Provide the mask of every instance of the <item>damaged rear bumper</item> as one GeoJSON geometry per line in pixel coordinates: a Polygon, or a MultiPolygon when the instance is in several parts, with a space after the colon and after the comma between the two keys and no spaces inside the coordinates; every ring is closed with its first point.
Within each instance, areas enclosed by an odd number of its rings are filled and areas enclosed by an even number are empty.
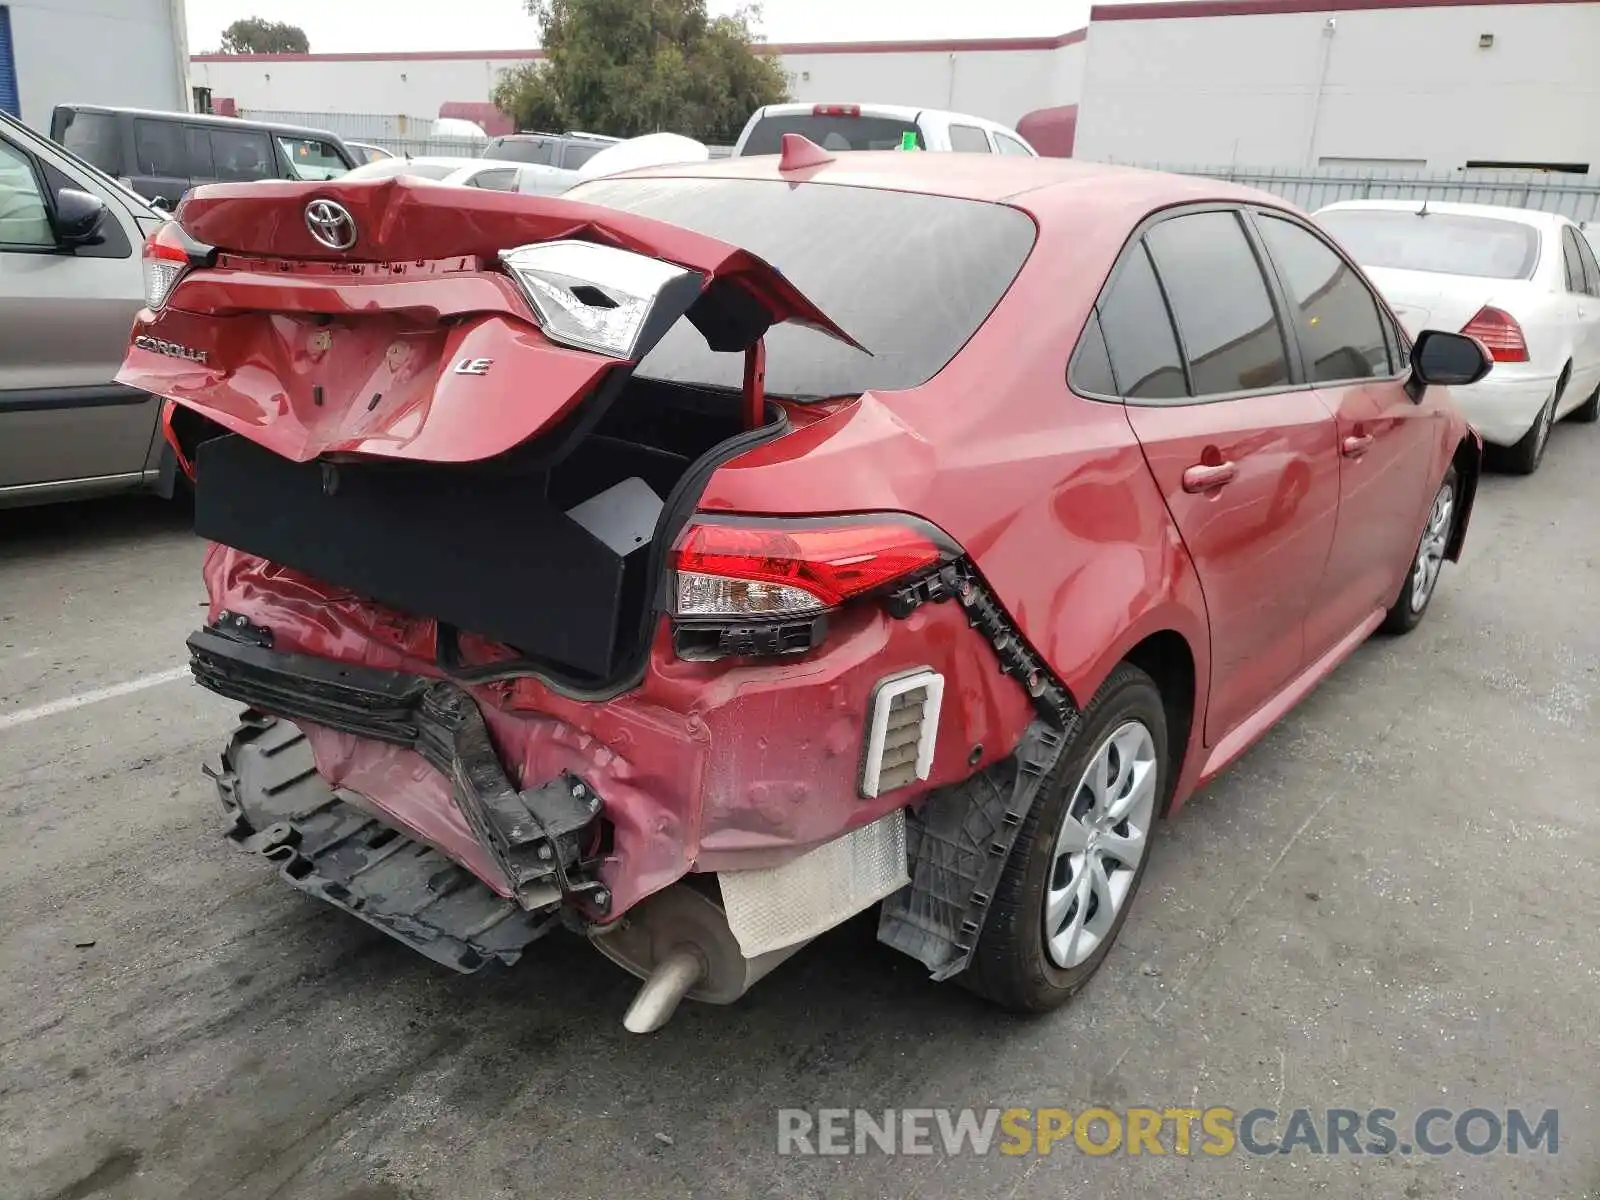
{"type": "Polygon", "coordinates": [[[194,677],[208,689],[266,712],[415,751],[449,781],[451,798],[489,860],[475,865],[493,891],[530,912],[573,901],[595,918],[603,918],[612,903],[610,893],[596,875],[597,861],[587,856],[599,843],[603,800],[587,782],[567,771],[533,788],[517,789],[500,763],[477,703],[456,684],[273,650],[269,634],[238,615],[223,613],[213,626],[196,632],[188,640],[194,677]]]}

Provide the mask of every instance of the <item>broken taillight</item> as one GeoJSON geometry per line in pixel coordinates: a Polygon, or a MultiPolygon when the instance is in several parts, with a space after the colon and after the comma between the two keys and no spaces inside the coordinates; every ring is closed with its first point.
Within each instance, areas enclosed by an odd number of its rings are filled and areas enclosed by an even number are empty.
{"type": "Polygon", "coordinates": [[[953,549],[942,534],[921,522],[889,515],[797,520],[698,518],[679,538],[673,550],[675,615],[681,619],[769,621],[811,617],[952,557],[953,549]]]}
{"type": "Polygon", "coordinates": [[[214,253],[212,248],[198,243],[186,235],[175,219],[163,223],[147,238],[143,250],[145,305],[154,311],[164,306],[180,278],[192,267],[208,265],[214,253]]]}

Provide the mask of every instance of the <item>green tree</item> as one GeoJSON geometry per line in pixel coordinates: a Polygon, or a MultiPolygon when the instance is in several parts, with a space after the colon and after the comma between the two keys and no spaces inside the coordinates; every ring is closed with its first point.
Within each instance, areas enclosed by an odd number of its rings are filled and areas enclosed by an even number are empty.
{"type": "Polygon", "coordinates": [[[787,80],[776,59],[756,53],[751,25],[760,18],[757,7],[740,8],[731,16],[710,17],[705,0],[525,0],[529,13],[539,22],[545,59],[503,72],[493,91],[494,103],[523,129],[580,129],[626,137],[667,130],[711,142],[732,142],[755,107],[787,100],[787,80]]]}
{"type": "Polygon", "coordinates": [[[221,51],[230,54],[302,54],[310,52],[308,38],[301,28],[287,23],[270,21],[260,17],[239,19],[228,25],[222,34],[221,51]]]}

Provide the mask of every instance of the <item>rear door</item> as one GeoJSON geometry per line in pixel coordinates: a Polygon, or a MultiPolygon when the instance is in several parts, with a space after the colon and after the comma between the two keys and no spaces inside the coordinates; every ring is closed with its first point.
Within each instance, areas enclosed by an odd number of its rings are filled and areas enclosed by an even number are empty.
{"type": "Polygon", "coordinates": [[[1237,209],[1220,207],[1161,215],[1125,253],[1098,310],[1110,359],[1129,418],[1199,574],[1210,622],[1212,681],[1204,736],[1213,745],[1274,696],[1305,664],[1304,627],[1332,545],[1338,506],[1338,468],[1333,418],[1314,391],[1297,380],[1282,322],[1255,246],[1237,209]]]}
{"type": "Polygon", "coordinates": [[[1329,650],[1365,620],[1391,604],[1415,552],[1426,507],[1435,491],[1445,408],[1436,395],[1415,403],[1404,389],[1410,370],[1388,316],[1356,268],[1318,233],[1288,215],[1257,210],[1251,217],[1281,286],[1291,339],[1298,346],[1306,378],[1336,418],[1339,453],[1340,501],[1337,529],[1317,602],[1308,611],[1306,635],[1308,662],[1329,650]]]}
{"type": "Polygon", "coordinates": [[[122,476],[138,483],[152,445],[158,400],[113,383],[142,294],[142,274],[138,256],[139,232],[120,205],[89,178],[73,178],[0,130],[0,489],[122,476]],[[64,185],[84,190],[109,202],[102,244],[67,251],[57,246],[50,218],[56,191],[64,185]]]}
{"type": "Polygon", "coordinates": [[[1572,336],[1573,371],[1563,402],[1564,408],[1572,408],[1582,404],[1600,383],[1600,278],[1596,274],[1595,258],[1586,240],[1573,225],[1565,225],[1562,231],[1564,264],[1569,302],[1572,306],[1574,322],[1572,336]]]}

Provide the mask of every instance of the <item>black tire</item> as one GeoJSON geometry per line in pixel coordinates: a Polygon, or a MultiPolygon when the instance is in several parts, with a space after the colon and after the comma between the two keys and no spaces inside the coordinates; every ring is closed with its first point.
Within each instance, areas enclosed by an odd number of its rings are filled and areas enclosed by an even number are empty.
{"type": "Polygon", "coordinates": [[[1522,438],[1513,446],[1497,450],[1493,456],[1494,464],[1500,469],[1512,474],[1529,475],[1535,473],[1542,462],[1554,424],[1554,414],[1568,378],[1564,373],[1546,404],[1522,438]]]}
{"type": "Polygon", "coordinates": [[[1600,383],[1585,402],[1568,415],[1568,419],[1576,423],[1593,423],[1600,419],[1600,383]]]}
{"type": "Polygon", "coordinates": [[[1018,1012],[1043,1012],[1059,1007],[1079,991],[1102,965],[1132,907],[1150,855],[1153,827],[1145,836],[1145,850],[1108,932],[1087,960],[1064,970],[1047,953],[1043,909],[1055,857],[1056,837],[1088,767],[1109,736],[1129,721],[1138,720],[1150,732],[1155,751],[1155,801],[1151,825],[1164,809],[1172,782],[1165,713],[1159,689],[1141,669],[1120,663],[1085,710],[1079,732],[1065,750],[1026,817],[1000,881],[971,965],[961,978],[965,985],[1003,1008],[1018,1012]]]}
{"type": "Polygon", "coordinates": [[[1448,488],[1451,509],[1443,536],[1447,545],[1459,514],[1459,482],[1457,470],[1453,466],[1448,469],[1424,517],[1424,527],[1397,594],[1386,615],[1379,631],[1393,635],[1408,633],[1421,622],[1437,589],[1437,582],[1443,567],[1442,555],[1431,581],[1427,585],[1419,604],[1417,600],[1416,578],[1424,546],[1430,538],[1440,535],[1431,525],[1441,494],[1448,488]]]}

